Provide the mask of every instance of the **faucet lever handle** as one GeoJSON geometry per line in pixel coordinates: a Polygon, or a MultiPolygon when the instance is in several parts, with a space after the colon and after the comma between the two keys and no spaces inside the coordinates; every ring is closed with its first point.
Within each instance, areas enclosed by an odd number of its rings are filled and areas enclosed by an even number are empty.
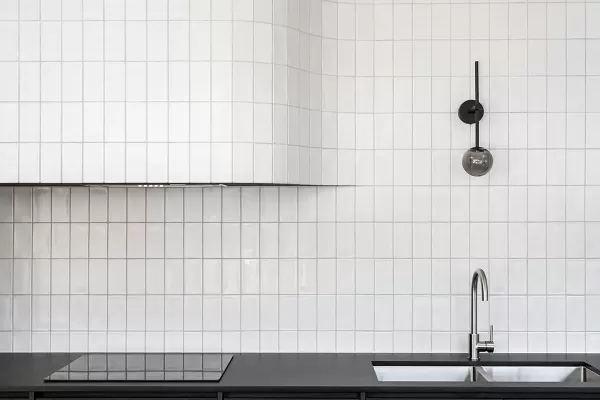
{"type": "Polygon", "coordinates": [[[492,342],[493,342],[494,331],[494,327],[493,324],[490,324],[489,333],[489,341],[492,342]]]}

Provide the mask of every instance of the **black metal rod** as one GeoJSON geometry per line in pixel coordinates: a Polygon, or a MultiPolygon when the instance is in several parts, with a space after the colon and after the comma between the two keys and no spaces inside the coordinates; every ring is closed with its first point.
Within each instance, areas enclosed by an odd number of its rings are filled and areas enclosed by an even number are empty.
{"type": "Polygon", "coordinates": [[[480,137],[479,128],[479,122],[477,122],[475,128],[475,148],[478,149],[479,149],[479,135],[480,137]]]}
{"type": "Polygon", "coordinates": [[[479,104],[479,70],[478,61],[475,61],[475,99],[479,104]]]}
{"type": "MultiPolygon", "coordinates": [[[[479,70],[478,61],[475,61],[475,99],[477,103],[477,107],[479,107],[479,70]]],[[[478,150],[479,146],[479,121],[476,122],[475,131],[475,146],[478,150]]]]}

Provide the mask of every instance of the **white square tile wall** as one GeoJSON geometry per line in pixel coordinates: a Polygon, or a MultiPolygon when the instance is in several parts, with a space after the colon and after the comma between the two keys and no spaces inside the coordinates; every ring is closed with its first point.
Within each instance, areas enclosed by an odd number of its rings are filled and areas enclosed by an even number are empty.
{"type": "Polygon", "coordinates": [[[480,305],[480,331],[494,323],[498,352],[600,352],[600,283],[600,211],[599,81],[600,2],[448,2],[368,0],[343,2],[292,0],[5,0],[0,3],[0,84],[2,175],[4,181],[71,180],[159,177],[162,182],[179,173],[194,179],[231,176],[254,182],[258,174],[280,181],[347,185],[338,187],[133,189],[5,187],[0,193],[0,351],[21,351],[467,352],[470,272],[479,267],[488,272],[491,302],[480,305]],[[482,122],[482,144],[495,155],[494,169],[484,178],[471,178],[462,171],[461,156],[472,143],[472,131],[455,116],[458,105],[472,95],[473,60],[480,60],[482,100],[487,112],[482,122]]]}
{"type": "Polygon", "coordinates": [[[321,0],[39,0],[3,0],[0,9],[0,116],[0,182],[5,183],[244,183],[317,184],[322,183],[321,97],[321,0]]]}

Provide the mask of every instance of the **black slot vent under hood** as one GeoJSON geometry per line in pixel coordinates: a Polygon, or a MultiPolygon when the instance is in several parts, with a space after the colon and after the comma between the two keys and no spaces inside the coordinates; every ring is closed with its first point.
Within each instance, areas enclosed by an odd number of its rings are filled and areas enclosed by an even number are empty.
{"type": "Polygon", "coordinates": [[[307,184],[261,183],[0,183],[0,187],[106,187],[129,188],[174,188],[197,187],[204,187],[208,188],[213,187],[329,187],[348,186],[346,185],[307,184]]]}

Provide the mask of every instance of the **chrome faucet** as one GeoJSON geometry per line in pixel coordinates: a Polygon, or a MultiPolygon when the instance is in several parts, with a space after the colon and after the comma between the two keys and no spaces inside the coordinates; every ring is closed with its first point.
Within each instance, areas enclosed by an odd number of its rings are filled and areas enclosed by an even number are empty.
{"type": "Polygon", "coordinates": [[[490,324],[489,341],[479,341],[479,335],[477,332],[477,293],[478,281],[481,281],[482,291],[482,301],[488,301],[488,284],[486,275],[484,271],[480,269],[477,269],[472,276],[471,285],[471,307],[470,324],[469,347],[469,357],[471,361],[479,361],[480,359],[479,353],[483,351],[490,353],[494,352],[493,331],[493,325],[490,324]]]}

